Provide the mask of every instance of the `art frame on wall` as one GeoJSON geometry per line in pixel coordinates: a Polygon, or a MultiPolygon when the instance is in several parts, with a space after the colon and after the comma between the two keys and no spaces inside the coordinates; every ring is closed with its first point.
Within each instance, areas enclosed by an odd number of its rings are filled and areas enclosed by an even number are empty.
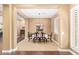
{"type": "Polygon", "coordinates": [[[43,31],[44,29],[44,25],[42,24],[36,24],[36,31],[43,31]]]}

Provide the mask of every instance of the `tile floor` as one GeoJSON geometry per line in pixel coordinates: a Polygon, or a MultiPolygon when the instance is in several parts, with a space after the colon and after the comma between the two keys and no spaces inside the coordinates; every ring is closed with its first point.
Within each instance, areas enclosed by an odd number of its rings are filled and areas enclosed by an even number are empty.
{"type": "Polygon", "coordinates": [[[25,38],[24,40],[18,43],[17,46],[18,49],[16,50],[21,51],[57,51],[58,50],[58,46],[53,42],[46,42],[48,43],[44,42],[46,43],[42,42],[41,43],[39,42],[40,43],[37,42],[35,43],[31,41],[29,43],[25,38]]]}

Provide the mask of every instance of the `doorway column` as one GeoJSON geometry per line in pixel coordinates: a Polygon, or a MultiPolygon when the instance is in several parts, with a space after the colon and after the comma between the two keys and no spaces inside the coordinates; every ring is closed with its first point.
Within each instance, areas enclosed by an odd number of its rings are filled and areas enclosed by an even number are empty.
{"type": "Polygon", "coordinates": [[[16,29],[16,26],[15,25],[16,25],[16,20],[15,20],[15,17],[16,15],[14,13],[16,13],[14,12],[15,9],[14,8],[12,5],[8,5],[8,4],[3,5],[3,49],[2,49],[2,52],[10,52],[15,49],[16,46],[16,42],[15,41],[16,41],[16,30],[15,29],[16,29]],[[15,15],[15,16],[14,15],[15,15]]]}
{"type": "Polygon", "coordinates": [[[69,28],[70,24],[69,21],[70,23],[69,15],[70,17],[69,6],[67,5],[62,5],[64,6],[60,6],[59,11],[60,23],[60,47],[65,49],[69,49],[70,47],[70,26],[69,28]]]}

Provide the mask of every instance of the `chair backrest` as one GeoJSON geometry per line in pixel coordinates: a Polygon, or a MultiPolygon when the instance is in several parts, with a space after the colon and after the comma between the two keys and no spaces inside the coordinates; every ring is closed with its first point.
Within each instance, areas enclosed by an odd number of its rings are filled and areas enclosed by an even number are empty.
{"type": "Polygon", "coordinates": [[[48,36],[51,38],[52,38],[52,31],[48,36]]]}

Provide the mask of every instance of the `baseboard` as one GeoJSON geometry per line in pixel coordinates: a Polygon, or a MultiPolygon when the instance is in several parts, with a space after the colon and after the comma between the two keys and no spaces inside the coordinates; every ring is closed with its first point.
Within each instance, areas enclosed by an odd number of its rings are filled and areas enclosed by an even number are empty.
{"type": "Polygon", "coordinates": [[[16,48],[8,50],[2,50],[2,53],[10,53],[16,51],[17,51],[17,46],[16,48]]]}
{"type": "Polygon", "coordinates": [[[59,42],[58,44],[53,38],[53,42],[60,48],[59,42]]]}
{"type": "Polygon", "coordinates": [[[79,50],[75,49],[73,49],[71,48],[72,51],[79,55],[79,50]]]}
{"type": "Polygon", "coordinates": [[[79,55],[70,49],[58,49],[58,51],[68,51],[72,53],[74,55],[79,55]]]}

